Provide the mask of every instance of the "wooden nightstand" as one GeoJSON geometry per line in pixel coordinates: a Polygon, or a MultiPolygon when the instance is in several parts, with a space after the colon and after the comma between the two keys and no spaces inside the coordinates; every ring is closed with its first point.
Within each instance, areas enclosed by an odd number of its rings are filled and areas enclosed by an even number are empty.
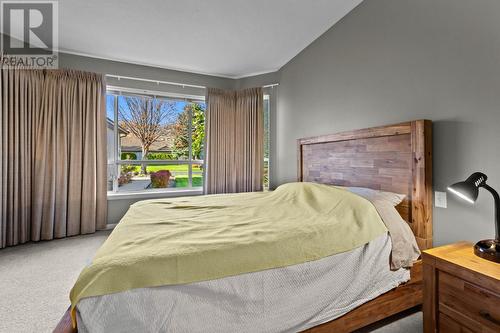
{"type": "Polygon", "coordinates": [[[424,333],[445,332],[500,332],[500,264],[485,260],[474,255],[473,250],[473,244],[466,242],[452,244],[423,251],[423,259],[424,301],[423,299],[424,333]]]}

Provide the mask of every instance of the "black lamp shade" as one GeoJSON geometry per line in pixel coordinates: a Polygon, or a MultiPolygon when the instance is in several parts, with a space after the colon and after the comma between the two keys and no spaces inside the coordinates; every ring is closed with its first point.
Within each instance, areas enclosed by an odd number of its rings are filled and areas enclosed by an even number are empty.
{"type": "Polygon", "coordinates": [[[455,194],[459,197],[471,203],[473,203],[477,200],[479,192],[479,187],[487,180],[487,176],[484,174],[479,172],[475,172],[464,181],[456,183],[448,187],[449,191],[455,194]]]}

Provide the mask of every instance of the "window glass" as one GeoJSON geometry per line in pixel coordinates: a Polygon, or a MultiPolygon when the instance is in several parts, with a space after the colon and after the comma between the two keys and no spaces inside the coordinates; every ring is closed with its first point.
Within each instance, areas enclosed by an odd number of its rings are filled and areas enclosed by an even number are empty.
{"type": "Polygon", "coordinates": [[[205,155],[205,103],[191,103],[190,107],[192,111],[191,141],[192,143],[192,159],[197,162],[193,162],[192,167],[192,176],[193,186],[203,186],[203,182],[204,170],[203,166],[205,155]]]}
{"type": "Polygon", "coordinates": [[[203,186],[203,164],[205,105],[203,101],[185,100],[136,94],[123,94],[108,92],[106,99],[107,103],[108,141],[108,189],[118,192],[131,191],[135,192],[156,189],[199,187],[203,186]]]}

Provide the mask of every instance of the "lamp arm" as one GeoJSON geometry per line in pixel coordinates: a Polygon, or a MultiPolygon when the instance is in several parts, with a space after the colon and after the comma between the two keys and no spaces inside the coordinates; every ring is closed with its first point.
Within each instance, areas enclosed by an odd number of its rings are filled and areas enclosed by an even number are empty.
{"type": "Polygon", "coordinates": [[[499,235],[500,227],[500,197],[497,191],[485,183],[481,185],[492,194],[494,198],[495,208],[495,221],[496,241],[500,241],[499,235]]]}

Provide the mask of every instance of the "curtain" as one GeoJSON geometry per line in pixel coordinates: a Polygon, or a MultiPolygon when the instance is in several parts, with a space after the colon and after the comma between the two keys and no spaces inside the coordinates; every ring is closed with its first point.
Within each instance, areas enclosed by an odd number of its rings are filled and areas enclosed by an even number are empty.
{"type": "Polygon", "coordinates": [[[1,108],[0,129],[2,161],[0,165],[0,248],[30,241],[46,240],[94,232],[105,227],[107,211],[106,188],[106,133],[105,110],[105,83],[102,75],[75,71],[57,70],[48,71],[1,68],[0,102],[1,108]]]}
{"type": "Polygon", "coordinates": [[[205,190],[207,194],[220,193],[230,193],[256,191],[262,190],[263,170],[263,95],[262,88],[253,88],[235,92],[212,89],[207,89],[206,138],[206,165],[205,190]]]}

